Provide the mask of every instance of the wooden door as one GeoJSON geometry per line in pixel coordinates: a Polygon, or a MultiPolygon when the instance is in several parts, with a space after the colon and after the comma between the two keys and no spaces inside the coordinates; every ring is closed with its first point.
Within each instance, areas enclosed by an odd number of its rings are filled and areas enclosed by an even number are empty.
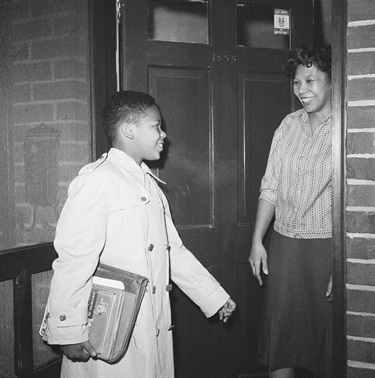
{"type": "Polygon", "coordinates": [[[174,1],[162,0],[122,0],[120,43],[121,53],[121,88],[148,92],[155,97],[160,107],[168,142],[164,157],[153,166],[162,180],[167,182],[165,192],[169,200],[176,225],[185,244],[221,283],[237,303],[239,309],[227,325],[221,324],[216,317],[207,320],[196,306],[175,286],[172,295],[176,375],[178,378],[237,377],[260,377],[264,371],[258,362],[257,347],[263,292],[251,274],[248,259],[258,200],[260,181],[264,171],[273,133],[284,116],[295,108],[289,80],[282,74],[282,66],[292,48],[311,43],[313,35],[313,0],[307,0],[241,0],[174,1]],[[291,36],[275,35],[273,22],[275,9],[287,10],[290,14],[291,36]]]}

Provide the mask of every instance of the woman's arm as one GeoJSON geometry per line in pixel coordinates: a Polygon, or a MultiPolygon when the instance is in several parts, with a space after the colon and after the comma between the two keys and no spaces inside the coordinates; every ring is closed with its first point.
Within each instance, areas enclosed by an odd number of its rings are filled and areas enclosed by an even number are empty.
{"type": "Polygon", "coordinates": [[[249,257],[249,261],[253,274],[258,281],[260,285],[264,285],[261,277],[261,267],[264,274],[268,274],[267,253],[263,245],[263,239],[268,228],[272,220],[275,213],[275,205],[270,202],[266,200],[261,198],[258,203],[258,207],[254,232],[252,242],[252,246],[251,251],[249,257]]]}

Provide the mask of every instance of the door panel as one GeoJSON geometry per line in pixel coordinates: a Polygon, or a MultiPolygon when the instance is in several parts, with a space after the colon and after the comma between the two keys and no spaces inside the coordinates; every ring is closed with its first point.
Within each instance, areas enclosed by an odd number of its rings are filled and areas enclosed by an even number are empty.
{"type": "Polygon", "coordinates": [[[256,213],[259,194],[259,184],[265,171],[267,160],[264,151],[269,151],[275,126],[279,125],[286,109],[290,108],[290,98],[287,78],[282,73],[261,73],[239,72],[237,76],[238,100],[238,181],[239,185],[238,202],[238,223],[242,225],[251,224],[254,220],[254,213],[256,213]]]}
{"type": "Polygon", "coordinates": [[[209,227],[213,225],[212,201],[212,178],[210,174],[212,155],[212,125],[210,121],[209,74],[207,69],[189,69],[163,68],[149,67],[149,93],[156,98],[163,118],[163,128],[168,136],[167,151],[168,159],[166,163],[168,169],[160,169],[160,178],[168,184],[166,188],[176,225],[181,226],[209,227]],[[186,104],[185,108],[180,106],[186,104]]]}
{"type": "MultiPolygon", "coordinates": [[[[289,80],[282,73],[282,64],[290,54],[290,50],[279,48],[285,45],[285,36],[281,36],[284,42],[278,44],[276,35],[268,36],[262,47],[263,37],[255,39],[258,47],[241,46],[237,34],[241,17],[237,17],[238,6],[256,6],[258,19],[267,14],[266,32],[270,33],[270,22],[275,8],[290,10],[292,30],[288,42],[291,48],[310,43],[313,35],[313,0],[257,0],[200,0],[199,22],[193,21],[196,28],[202,25],[202,10],[207,5],[209,36],[202,39],[200,32],[182,42],[172,42],[185,36],[171,35],[179,22],[184,23],[184,8],[190,18],[192,1],[153,0],[153,4],[168,10],[168,22],[164,22],[158,13],[156,22],[164,28],[148,41],[149,29],[148,0],[122,0],[123,10],[121,30],[122,88],[147,92],[154,96],[160,108],[168,141],[165,153],[160,161],[152,164],[159,177],[168,184],[163,188],[168,198],[174,219],[184,243],[220,282],[238,304],[238,309],[232,319],[223,326],[217,318],[205,319],[197,307],[176,287],[172,293],[176,372],[177,378],[238,377],[259,377],[265,375],[265,369],[260,366],[257,351],[263,291],[252,276],[247,259],[249,254],[261,179],[263,175],[273,134],[283,117],[295,108],[289,80]],[[178,18],[173,19],[171,9],[178,9],[178,18]],[[188,43],[196,37],[205,43],[188,43]]],[[[254,17],[250,15],[250,33],[256,32],[251,23],[254,17]]],[[[267,246],[270,233],[265,237],[267,246]]]]}

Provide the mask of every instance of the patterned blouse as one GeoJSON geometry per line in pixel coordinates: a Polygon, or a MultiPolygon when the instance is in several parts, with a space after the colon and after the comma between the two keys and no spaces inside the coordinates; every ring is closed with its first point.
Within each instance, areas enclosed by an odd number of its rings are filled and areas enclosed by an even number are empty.
{"type": "Polygon", "coordinates": [[[287,237],[308,239],[321,238],[330,238],[332,231],[331,207],[332,203],[332,163],[331,116],[318,127],[313,135],[310,127],[308,114],[302,109],[285,117],[281,124],[275,132],[268,160],[266,171],[261,183],[261,193],[260,198],[268,201],[275,205],[275,219],[274,230],[287,237]]]}

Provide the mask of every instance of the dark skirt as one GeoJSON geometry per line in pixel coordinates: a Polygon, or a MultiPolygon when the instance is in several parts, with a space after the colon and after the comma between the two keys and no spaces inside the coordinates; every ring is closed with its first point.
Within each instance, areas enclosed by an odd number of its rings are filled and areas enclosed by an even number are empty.
{"type": "Polygon", "coordinates": [[[332,346],[332,304],[327,301],[326,292],[332,268],[332,256],[331,239],[292,239],[273,232],[272,240],[268,255],[269,273],[265,281],[265,296],[260,343],[261,363],[271,371],[290,367],[307,369],[313,372],[316,377],[330,378],[331,372],[332,346]]]}

